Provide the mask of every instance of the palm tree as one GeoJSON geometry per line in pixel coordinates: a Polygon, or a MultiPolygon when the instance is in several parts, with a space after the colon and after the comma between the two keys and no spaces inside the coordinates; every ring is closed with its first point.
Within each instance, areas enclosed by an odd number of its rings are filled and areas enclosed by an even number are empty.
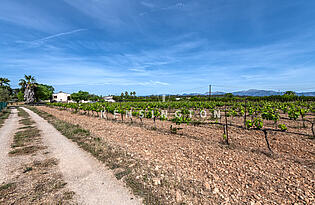
{"type": "Polygon", "coordinates": [[[19,86],[21,86],[21,90],[23,90],[24,91],[26,87],[26,80],[22,79],[20,79],[19,82],[19,86]]]}
{"type": "Polygon", "coordinates": [[[8,87],[10,82],[10,80],[6,78],[2,78],[1,76],[0,81],[0,87],[8,87]]]}
{"type": "Polygon", "coordinates": [[[34,77],[30,75],[26,75],[25,74],[24,79],[20,79],[19,86],[20,84],[21,88],[24,92],[24,99],[26,102],[27,103],[33,103],[35,100],[35,92],[34,90],[36,86],[36,81],[34,77]]]}

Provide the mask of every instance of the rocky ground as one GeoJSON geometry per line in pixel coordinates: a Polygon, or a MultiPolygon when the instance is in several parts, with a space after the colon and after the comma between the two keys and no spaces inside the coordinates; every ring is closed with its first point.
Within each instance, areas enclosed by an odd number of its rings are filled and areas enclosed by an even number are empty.
{"type": "Polygon", "coordinates": [[[242,130],[230,127],[231,146],[222,145],[222,129],[216,125],[204,127],[184,126],[180,133],[172,134],[162,129],[145,127],[87,116],[47,107],[37,107],[61,120],[89,129],[93,136],[103,139],[113,147],[118,147],[143,164],[139,168],[132,170],[137,176],[138,181],[147,187],[151,187],[155,195],[165,203],[208,204],[238,204],[242,203],[253,204],[314,204],[314,165],[315,161],[314,146],[314,140],[307,137],[293,134],[275,132],[270,136],[273,153],[270,153],[266,147],[263,134],[256,130],[242,130]]]}

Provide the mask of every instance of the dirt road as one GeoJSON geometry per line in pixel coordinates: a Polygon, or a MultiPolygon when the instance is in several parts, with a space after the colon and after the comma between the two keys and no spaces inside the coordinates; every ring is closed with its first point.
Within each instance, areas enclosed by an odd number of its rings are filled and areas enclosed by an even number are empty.
{"type": "Polygon", "coordinates": [[[7,177],[8,169],[9,162],[10,162],[8,154],[10,149],[10,140],[18,126],[18,121],[17,110],[13,108],[12,113],[5,123],[3,127],[1,128],[0,129],[0,185],[4,182],[7,177]]]}
{"type": "MultiPolygon", "coordinates": [[[[75,200],[80,204],[141,204],[141,201],[131,194],[127,188],[123,184],[115,178],[114,174],[98,161],[89,154],[82,150],[75,144],[59,133],[53,126],[33,112],[25,108],[22,108],[29,113],[32,119],[36,123],[36,127],[41,131],[42,140],[44,145],[48,147],[47,150],[51,155],[59,161],[59,169],[63,176],[64,180],[67,184],[67,188],[75,193],[75,200]]],[[[10,163],[10,159],[8,155],[10,148],[10,143],[15,132],[18,126],[18,119],[17,112],[14,108],[13,112],[5,124],[0,130],[0,184],[4,181],[9,170],[7,165],[10,163]]]]}

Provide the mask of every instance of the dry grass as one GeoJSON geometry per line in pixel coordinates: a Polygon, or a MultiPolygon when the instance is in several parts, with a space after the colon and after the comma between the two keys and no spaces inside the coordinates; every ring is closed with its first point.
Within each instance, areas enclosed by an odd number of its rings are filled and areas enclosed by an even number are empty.
{"type": "Polygon", "coordinates": [[[37,151],[45,149],[45,147],[41,145],[41,137],[40,132],[37,128],[32,126],[32,125],[36,124],[30,118],[29,114],[22,109],[18,107],[18,116],[22,118],[19,122],[25,126],[20,129],[20,131],[16,132],[14,136],[13,142],[11,146],[12,150],[8,153],[12,156],[15,155],[28,155],[36,153],[37,151]]]}
{"type": "Polygon", "coordinates": [[[48,159],[39,161],[34,161],[31,163],[26,164],[16,170],[17,174],[13,180],[9,183],[0,186],[0,204],[74,204],[72,198],[73,200],[74,193],[69,191],[65,188],[66,183],[63,181],[62,177],[58,172],[58,161],[52,157],[48,159]]]}
{"type": "Polygon", "coordinates": [[[2,112],[0,112],[0,129],[2,127],[5,121],[9,116],[11,112],[10,109],[6,108],[7,109],[2,110],[2,112]]]}

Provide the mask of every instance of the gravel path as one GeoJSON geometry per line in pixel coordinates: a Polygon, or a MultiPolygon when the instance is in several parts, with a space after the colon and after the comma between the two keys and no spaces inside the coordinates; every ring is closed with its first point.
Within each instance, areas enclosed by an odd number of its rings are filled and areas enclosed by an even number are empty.
{"type": "Polygon", "coordinates": [[[105,168],[105,166],[90,155],[81,149],[75,144],[59,133],[53,126],[33,112],[28,109],[24,108],[36,123],[38,129],[42,131],[43,142],[48,148],[54,157],[60,160],[59,167],[68,185],[68,188],[75,192],[78,200],[80,204],[94,204],[92,205],[101,204],[122,204],[126,205],[131,204],[141,204],[140,200],[133,196],[123,184],[123,183],[117,180],[111,171],[105,168]]]}
{"type": "Polygon", "coordinates": [[[6,121],[2,128],[0,130],[0,184],[1,184],[6,181],[6,180],[8,176],[8,167],[10,160],[8,154],[9,153],[11,140],[18,126],[18,121],[17,110],[13,109],[10,116],[9,117],[6,121]]]}

